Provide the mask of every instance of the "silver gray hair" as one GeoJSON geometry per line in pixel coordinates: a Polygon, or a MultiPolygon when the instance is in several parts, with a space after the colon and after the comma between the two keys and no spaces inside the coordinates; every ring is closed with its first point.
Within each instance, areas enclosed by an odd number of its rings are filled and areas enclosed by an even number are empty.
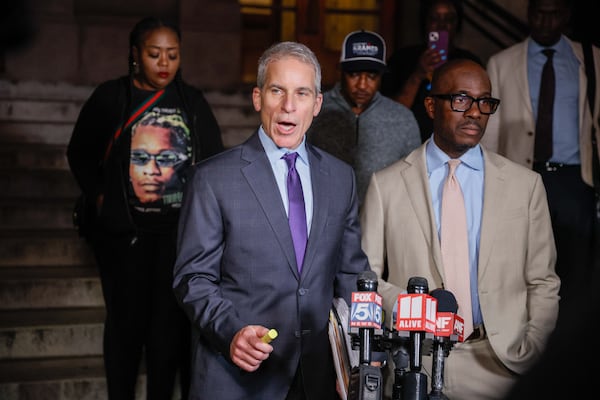
{"type": "Polygon", "coordinates": [[[304,63],[312,65],[315,71],[315,81],[314,83],[317,94],[321,93],[321,66],[314,52],[305,45],[297,42],[285,41],[274,44],[261,55],[258,62],[257,85],[258,88],[262,89],[266,80],[266,73],[267,67],[271,62],[280,60],[286,57],[293,57],[304,63]]]}

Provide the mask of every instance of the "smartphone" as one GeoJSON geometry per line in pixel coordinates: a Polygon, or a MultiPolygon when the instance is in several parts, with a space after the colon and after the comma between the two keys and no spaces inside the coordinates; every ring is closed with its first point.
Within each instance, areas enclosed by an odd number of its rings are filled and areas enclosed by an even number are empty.
{"type": "Polygon", "coordinates": [[[437,50],[441,57],[441,61],[434,66],[437,68],[448,60],[448,31],[430,31],[428,34],[428,47],[437,50]]]}

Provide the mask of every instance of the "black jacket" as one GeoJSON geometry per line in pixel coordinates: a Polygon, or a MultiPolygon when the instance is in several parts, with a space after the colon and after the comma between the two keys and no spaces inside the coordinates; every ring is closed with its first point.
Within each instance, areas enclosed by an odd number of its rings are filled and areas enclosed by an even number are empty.
{"type": "MultiPolygon", "coordinates": [[[[126,169],[129,162],[130,146],[130,131],[126,130],[112,146],[108,157],[105,161],[105,152],[117,129],[129,115],[140,104],[131,104],[131,84],[128,75],[120,78],[104,82],[97,87],[83,106],[76,122],[67,150],[67,157],[70,168],[78,185],[92,204],[99,195],[104,195],[103,205],[97,214],[96,226],[108,232],[130,234],[138,230],[132,221],[127,200],[127,183],[126,169]]],[[[180,81],[167,86],[167,90],[176,90],[182,107],[188,115],[193,145],[193,163],[220,152],[224,149],[222,142],[220,129],[209,105],[201,91],[180,81]]]]}

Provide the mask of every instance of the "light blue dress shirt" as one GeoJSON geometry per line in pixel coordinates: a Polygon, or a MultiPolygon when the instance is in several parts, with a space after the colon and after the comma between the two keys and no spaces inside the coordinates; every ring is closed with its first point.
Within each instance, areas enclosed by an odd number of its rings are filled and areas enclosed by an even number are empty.
{"type": "Polygon", "coordinates": [[[306,138],[305,136],[299,147],[293,150],[284,148],[279,148],[265,132],[262,126],[259,129],[259,137],[270,163],[279,189],[286,213],[287,215],[289,206],[287,188],[287,179],[288,169],[286,161],[281,158],[289,152],[298,152],[298,157],[296,160],[296,169],[300,176],[304,197],[307,221],[307,230],[309,237],[313,212],[313,196],[309,162],[305,144],[306,138]]]}
{"type": "Polygon", "coordinates": [[[547,58],[542,52],[545,48],[554,48],[553,64],[556,84],[553,112],[553,154],[549,161],[573,165],[580,164],[579,139],[579,69],[580,65],[571,47],[563,36],[555,46],[542,47],[530,38],[528,46],[527,65],[529,87],[532,107],[534,118],[537,118],[537,112],[542,70],[547,58]]]}
{"type": "MultiPolygon", "coordinates": [[[[465,202],[469,248],[469,262],[473,319],[474,326],[483,323],[479,302],[478,289],[478,260],[482,210],[483,204],[484,170],[483,154],[481,149],[478,145],[469,150],[460,158],[461,162],[457,168],[455,174],[460,184],[465,202]]],[[[447,162],[450,158],[432,140],[428,142],[426,149],[426,159],[429,182],[439,240],[440,234],[440,227],[441,205],[443,186],[449,170],[447,162]]]]}

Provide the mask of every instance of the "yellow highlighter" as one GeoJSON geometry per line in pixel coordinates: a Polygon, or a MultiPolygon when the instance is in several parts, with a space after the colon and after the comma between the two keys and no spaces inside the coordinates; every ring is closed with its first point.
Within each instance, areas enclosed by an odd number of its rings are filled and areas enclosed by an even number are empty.
{"type": "Polygon", "coordinates": [[[278,336],[278,334],[277,330],[273,329],[270,329],[261,339],[263,342],[268,344],[278,336]]]}

